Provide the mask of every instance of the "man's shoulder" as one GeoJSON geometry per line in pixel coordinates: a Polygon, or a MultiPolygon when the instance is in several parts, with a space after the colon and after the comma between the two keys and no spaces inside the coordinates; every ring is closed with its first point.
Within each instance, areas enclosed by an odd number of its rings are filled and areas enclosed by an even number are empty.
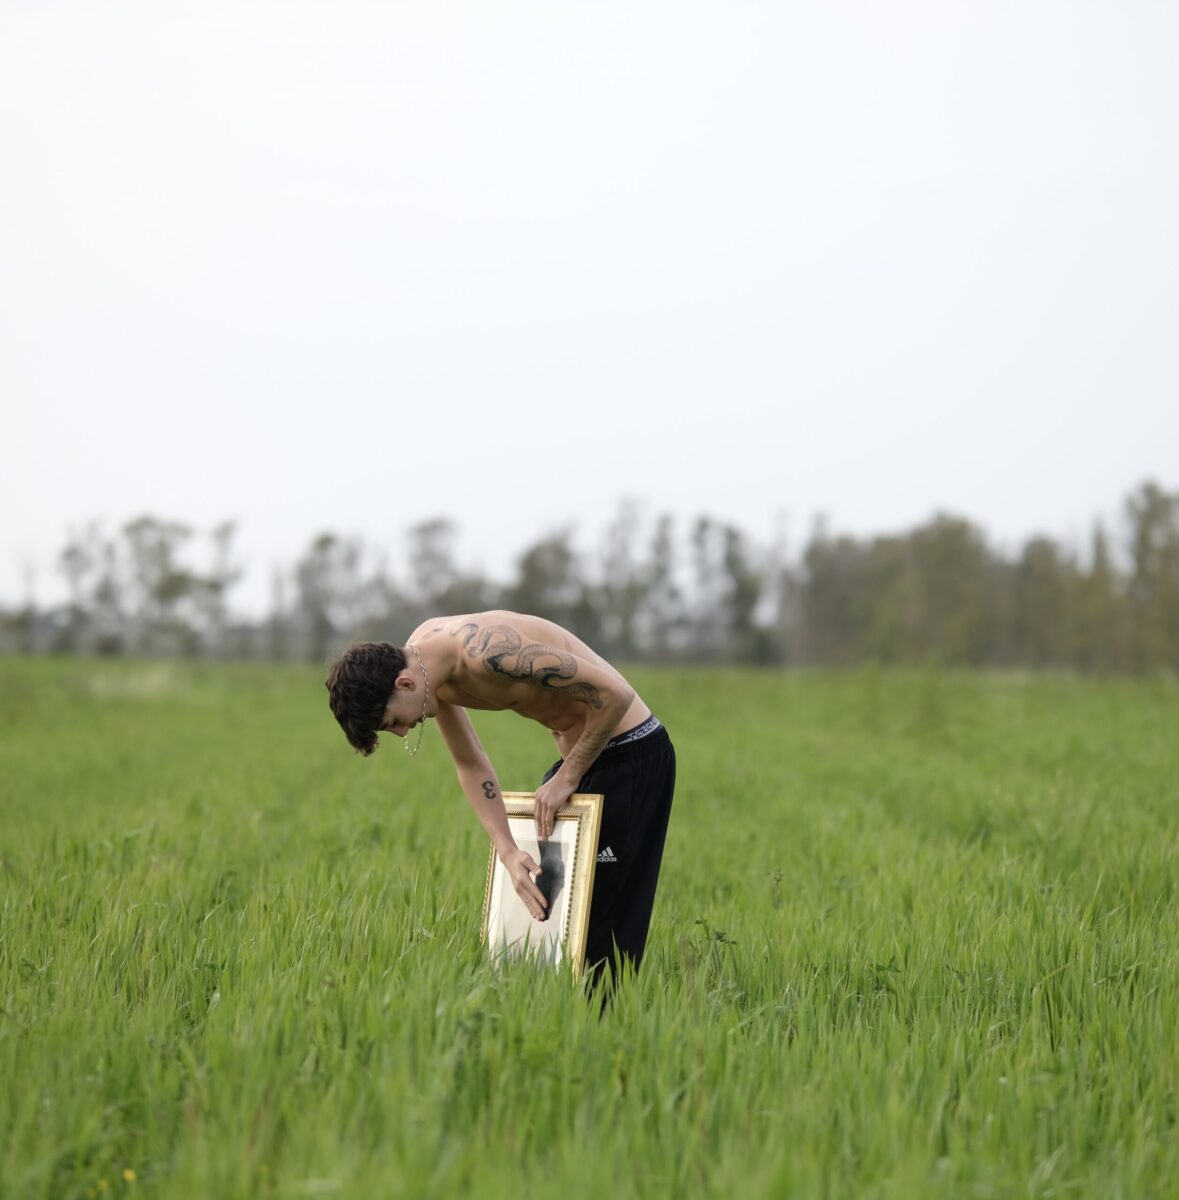
{"type": "Polygon", "coordinates": [[[454,616],[444,619],[445,628],[451,635],[470,639],[478,635],[511,638],[517,636],[527,642],[544,641],[556,641],[560,643],[575,639],[571,633],[548,619],[532,614],[504,609],[492,609],[479,612],[454,616]]]}
{"type": "Polygon", "coordinates": [[[456,635],[471,625],[480,627],[524,621],[531,621],[539,619],[528,615],[500,609],[494,609],[469,613],[456,613],[429,617],[420,624],[416,632],[422,635],[441,633],[456,635]]]}
{"type": "Polygon", "coordinates": [[[446,637],[453,638],[460,635],[471,627],[484,624],[489,613],[474,613],[472,614],[455,614],[431,616],[420,623],[409,637],[408,642],[429,638],[433,639],[446,637]]]}
{"type": "Polygon", "coordinates": [[[472,613],[431,618],[419,627],[421,635],[448,641],[472,658],[481,658],[489,654],[513,653],[526,647],[536,650],[558,650],[592,661],[601,661],[599,656],[572,632],[553,621],[537,615],[505,609],[491,609],[472,613]]]}

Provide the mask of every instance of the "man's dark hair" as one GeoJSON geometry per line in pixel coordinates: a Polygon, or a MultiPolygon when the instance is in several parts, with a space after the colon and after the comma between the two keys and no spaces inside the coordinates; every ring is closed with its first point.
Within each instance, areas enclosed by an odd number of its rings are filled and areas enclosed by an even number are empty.
{"type": "Polygon", "coordinates": [[[386,706],[393,692],[396,678],[408,663],[404,650],[386,642],[370,642],[353,644],[330,665],[326,681],[331,709],[351,745],[364,756],[371,755],[378,746],[377,730],[382,723],[386,706]]]}

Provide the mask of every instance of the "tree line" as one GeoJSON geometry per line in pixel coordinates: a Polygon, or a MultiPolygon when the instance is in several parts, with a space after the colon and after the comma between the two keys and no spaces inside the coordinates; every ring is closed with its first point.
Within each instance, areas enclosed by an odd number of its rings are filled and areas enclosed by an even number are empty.
{"type": "Polygon", "coordinates": [[[182,522],[143,515],[110,533],[95,523],[70,533],[57,559],[68,599],[43,609],[32,601],[0,611],[0,647],[8,652],[324,660],[353,638],[397,640],[427,616],[497,607],[540,613],[568,627],[609,657],[622,661],[840,666],[868,663],[1074,669],[1093,673],[1179,670],[1179,494],[1147,481],[1126,498],[1114,532],[1098,523],[1086,548],[1069,548],[1045,536],[1030,537],[1015,554],[1003,554],[970,520],[942,514],[904,533],[863,538],[830,532],[820,521],[796,556],[784,544],[758,545],[733,524],[702,516],[684,522],[667,514],[647,520],[636,503],[624,501],[591,550],[584,550],[568,528],[548,532],[523,551],[506,583],[463,568],[456,555],[458,526],[446,517],[425,521],[407,531],[405,559],[394,569],[379,548],[330,531],[314,536],[296,562],[273,573],[269,614],[256,621],[235,614],[230,600],[245,571],[236,551],[233,521],[200,533],[182,522]]]}

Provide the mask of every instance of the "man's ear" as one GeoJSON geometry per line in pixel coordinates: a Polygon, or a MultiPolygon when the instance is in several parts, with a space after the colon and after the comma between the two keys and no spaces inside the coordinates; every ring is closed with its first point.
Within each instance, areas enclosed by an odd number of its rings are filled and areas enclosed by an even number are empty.
{"type": "Polygon", "coordinates": [[[413,690],[416,685],[406,670],[403,670],[397,677],[394,685],[395,689],[409,690],[413,690]]]}

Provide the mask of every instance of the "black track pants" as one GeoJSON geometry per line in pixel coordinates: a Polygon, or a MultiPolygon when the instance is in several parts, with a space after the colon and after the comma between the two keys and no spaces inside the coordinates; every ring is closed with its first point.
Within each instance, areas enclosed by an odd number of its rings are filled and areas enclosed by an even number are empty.
{"type": "MultiPolygon", "coordinates": [[[[578,793],[603,793],[604,803],[587,937],[586,964],[596,983],[607,966],[612,977],[618,966],[615,951],[636,970],[643,956],[652,912],[674,789],[676,765],[674,748],[664,727],[635,741],[605,748],[579,782],[578,793]]],[[[558,760],[544,777],[550,779],[563,763],[558,760]]]]}

